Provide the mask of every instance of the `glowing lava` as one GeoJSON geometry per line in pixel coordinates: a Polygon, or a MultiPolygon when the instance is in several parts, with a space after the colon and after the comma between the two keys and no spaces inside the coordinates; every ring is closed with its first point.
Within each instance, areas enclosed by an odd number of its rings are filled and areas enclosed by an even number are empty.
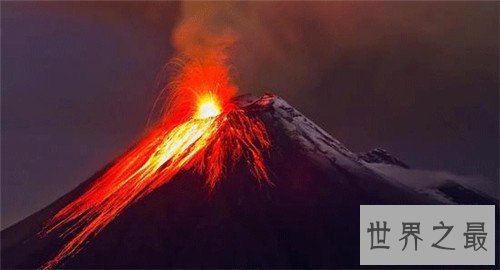
{"type": "Polygon", "coordinates": [[[195,118],[201,119],[210,117],[214,117],[220,114],[221,112],[221,108],[216,98],[211,94],[207,94],[201,98],[199,102],[197,114],[196,114],[195,118]]]}
{"type": "Polygon", "coordinates": [[[165,118],[130,151],[122,157],[98,179],[92,184],[84,194],[60,210],[49,220],[41,233],[42,236],[55,231],[63,232],[61,236],[69,238],[56,256],[41,267],[45,269],[57,267],[62,260],[77,253],[88,240],[100,232],[132,203],[142,198],[160,186],[166,184],[181,170],[192,169],[206,175],[208,185],[212,190],[224,172],[224,168],[228,168],[243,157],[252,173],[259,182],[269,182],[262,154],[270,145],[268,136],[262,122],[249,116],[230,102],[237,88],[229,81],[226,67],[218,62],[191,62],[186,65],[176,81],[177,98],[165,118]]]}

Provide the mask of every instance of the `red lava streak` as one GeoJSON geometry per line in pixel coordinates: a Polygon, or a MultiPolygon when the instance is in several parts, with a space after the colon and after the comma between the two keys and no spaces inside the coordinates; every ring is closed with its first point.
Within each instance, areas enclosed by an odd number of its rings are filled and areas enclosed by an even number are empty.
{"type": "Polygon", "coordinates": [[[63,230],[61,237],[69,238],[57,255],[40,268],[47,269],[57,267],[62,260],[77,253],[88,240],[99,233],[131,204],[139,200],[160,186],[168,182],[181,170],[192,169],[205,175],[208,186],[213,189],[226,169],[243,157],[258,182],[270,183],[261,153],[271,146],[263,122],[250,116],[230,102],[237,89],[229,80],[227,69],[222,63],[216,61],[212,63],[192,62],[184,66],[174,85],[177,95],[164,119],[139,142],[136,147],[127,153],[89,187],[85,193],[55,214],[46,224],[40,235],[45,235],[59,229],[63,230]]]}

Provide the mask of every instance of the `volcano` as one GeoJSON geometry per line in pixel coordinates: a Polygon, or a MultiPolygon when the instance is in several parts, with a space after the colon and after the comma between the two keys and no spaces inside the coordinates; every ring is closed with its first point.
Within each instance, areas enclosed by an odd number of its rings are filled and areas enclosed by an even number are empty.
{"type": "MultiPolygon", "coordinates": [[[[259,120],[264,125],[271,144],[263,155],[268,181],[255,181],[255,173],[248,169],[247,157],[240,159],[222,175],[215,187],[207,184],[207,179],[194,169],[179,170],[168,183],[161,185],[126,208],[98,233],[90,237],[76,253],[62,261],[58,268],[111,268],[115,269],[144,268],[252,268],[256,267],[273,268],[327,268],[359,266],[359,205],[375,204],[499,204],[493,189],[487,187],[488,182],[457,176],[449,173],[413,170],[404,162],[382,149],[357,154],[351,151],[279,97],[270,93],[260,97],[246,95],[235,98],[233,102],[251,119],[259,120]]],[[[56,256],[68,237],[76,233],[71,231],[64,237],[60,236],[75,220],[44,236],[39,235],[48,220],[88,191],[97,180],[117,162],[113,161],[79,186],[50,205],[1,232],[2,244],[1,250],[2,268],[38,268],[56,256]]],[[[210,114],[213,108],[207,107],[206,111],[210,114]]]]}

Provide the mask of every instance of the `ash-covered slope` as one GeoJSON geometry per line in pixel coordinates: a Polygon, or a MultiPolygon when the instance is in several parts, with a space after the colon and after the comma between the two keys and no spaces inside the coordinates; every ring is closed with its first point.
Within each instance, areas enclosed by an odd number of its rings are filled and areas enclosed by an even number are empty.
{"type": "MultiPolygon", "coordinates": [[[[202,176],[190,171],[181,172],[171,181],[128,208],[98,235],[86,244],[78,254],[64,261],[62,268],[120,268],[245,267],[334,267],[357,266],[359,262],[359,204],[421,204],[460,203],[466,199],[478,203],[496,203],[495,199],[475,189],[451,180],[417,186],[414,180],[401,179],[401,170],[412,171],[393,164],[370,162],[349,150],[279,97],[268,94],[260,98],[244,96],[238,98],[237,103],[253,117],[258,117],[264,122],[269,133],[272,145],[265,159],[274,186],[259,186],[242,162],[227,173],[213,192],[209,193],[202,176]],[[451,189],[441,188],[444,182],[451,189]]],[[[46,219],[84,192],[101,171],[71,192],[44,209],[2,232],[2,268],[36,268],[54,256],[61,247],[63,240],[57,237],[57,232],[42,239],[37,235],[46,219]]]]}

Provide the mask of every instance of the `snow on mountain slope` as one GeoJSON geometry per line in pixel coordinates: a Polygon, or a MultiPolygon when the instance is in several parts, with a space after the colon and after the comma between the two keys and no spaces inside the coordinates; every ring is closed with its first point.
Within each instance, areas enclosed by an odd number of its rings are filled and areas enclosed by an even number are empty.
{"type": "Polygon", "coordinates": [[[434,171],[414,169],[408,169],[390,164],[378,163],[367,163],[366,165],[378,173],[384,176],[390,181],[395,181],[411,188],[419,192],[426,194],[431,194],[441,201],[445,203],[472,204],[491,204],[492,201],[498,200],[498,188],[494,182],[475,176],[462,176],[454,174],[450,172],[442,171],[434,171]]]}
{"type": "Polygon", "coordinates": [[[280,123],[290,136],[299,142],[306,151],[310,157],[326,166],[335,165],[361,175],[368,173],[367,169],[377,174],[387,181],[397,185],[402,185],[414,191],[428,196],[442,203],[477,203],[497,203],[499,194],[498,187],[494,182],[475,176],[460,176],[449,172],[409,169],[408,165],[379,147],[364,153],[356,154],[348,150],[345,146],[291,106],[281,98],[271,94],[267,94],[259,100],[260,104],[272,107],[274,121],[280,123]]]}

